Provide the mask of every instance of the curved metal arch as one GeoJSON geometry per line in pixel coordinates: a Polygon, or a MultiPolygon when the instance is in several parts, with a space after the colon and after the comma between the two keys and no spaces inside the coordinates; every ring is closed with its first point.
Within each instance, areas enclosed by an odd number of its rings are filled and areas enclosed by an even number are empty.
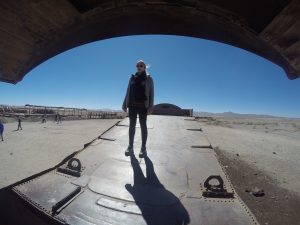
{"type": "Polygon", "coordinates": [[[0,80],[15,83],[20,82],[28,72],[39,64],[60,53],[80,45],[109,38],[131,35],[150,34],[159,34],[178,35],[208,39],[232,45],[247,50],[263,57],[279,65],[283,68],[290,79],[294,79],[300,76],[300,20],[297,16],[300,12],[299,0],[279,0],[276,4],[267,0],[253,0],[251,4],[256,5],[270,3],[268,10],[256,12],[258,17],[255,21],[249,14],[254,7],[248,9],[236,0],[228,0],[226,5],[222,5],[219,0],[207,1],[202,0],[194,1],[120,1],[87,1],[83,0],[47,1],[19,0],[18,4],[14,1],[9,1],[0,4],[0,14],[5,15],[5,19],[0,21],[0,35],[4,36],[0,40],[0,80]]]}

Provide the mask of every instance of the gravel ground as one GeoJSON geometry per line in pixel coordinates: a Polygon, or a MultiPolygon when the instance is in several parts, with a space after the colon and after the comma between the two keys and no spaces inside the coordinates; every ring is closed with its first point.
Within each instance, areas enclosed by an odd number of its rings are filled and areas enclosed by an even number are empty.
{"type": "Polygon", "coordinates": [[[300,218],[299,210],[300,204],[300,138],[300,120],[286,119],[248,119],[226,118],[214,118],[207,120],[199,120],[202,128],[216,151],[221,163],[226,169],[229,176],[238,193],[255,215],[260,223],[264,225],[280,225],[285,224],[294,225],[299,224],[300,218]],[[261,197],[256,197],[250,192],[256,188],[264,191],[265,195],[261,197]]]}
{"type": "MultiPolygon", "coordinates": [[[[214,148],[221,163],[225,168],[237,192],[246,203],[262,225],[280,225],[285,224],[294,225],[299,224],[300,218],[299,210],[300,204],[300,120],[274,119],[250,119],[228,118],[199,119],[200,125],[214,148]],[[249,192],[256,188],[263,190],[265,195],[261,197],[255,197],[249,192]]],[[[22,179],[54,166],[67,156],[77,150],[82,149],[84,144],[92,140],[118,121],[119,119],[88,120],[64,121],[61,125],[50,121],[44,124],[37,122],[22,122],[23,130],[16,132],[17,122],[5,124],[4,142],[0,142],[0,162],[0,189],[22,179]]]]}

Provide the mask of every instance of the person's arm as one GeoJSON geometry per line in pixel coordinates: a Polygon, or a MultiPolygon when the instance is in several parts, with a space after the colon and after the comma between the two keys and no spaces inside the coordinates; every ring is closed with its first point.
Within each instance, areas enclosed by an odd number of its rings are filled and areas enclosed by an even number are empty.
{"type": "Polygon", "coordinates": [[[122,107],[123,111],[125,111],[126,113],[127,109],[126,104],[126,100],[128,97],[129,92],[130,80],[132,79],[129,79],[129,80],[126,92],[123,102],[122,107]]]}
{"type": "Polygon", "coordinates": [[[127,90],[123,101],[122,108],[124,112],[125,110],[125,113],[127,109],[126,106],[126,102],[127,90]]]}
{"type": "Polygon", "coordinates": [[[150,89],[149,99],[149,103],[148,114],[152,113],[153,109],[154,101],[154,83],[153,78],[151,78],[150,89]]]}

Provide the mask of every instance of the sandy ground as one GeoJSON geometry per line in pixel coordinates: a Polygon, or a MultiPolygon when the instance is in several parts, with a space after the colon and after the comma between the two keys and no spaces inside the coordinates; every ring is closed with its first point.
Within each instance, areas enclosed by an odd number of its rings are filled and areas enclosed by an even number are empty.
{"type": "Polygon", "coordinates": [[[96,138],[107,129],[121,119],[93,119],[91,120],[86,120],[64,121],[61,125],[49,120],[47,123],[35,122],[23,122],[22,124],[23,130],[16,131],[17,123],[9,123],[5,124],[4,138],[4,142],[0,142],[0,157],[1,161],[0,168],[0,188],[7,186],[20,180],[49,168],[54,166],[60,162],[67,156],[75,151],[82,149],[85,143],[87,143],[96,138]]]}
{"type": "MultiPolygon", "coordinates": [[[[286,224],[293,225],[299,224],[300,218],[299,210],[300,204],[300,120],[282,119],[263,119],[217,118],[212,119],[199,119],[200,125],[215,149],[221,163],[225,167],[228,174],[239,195],[246,203],[262,225],[279,225],[286,224]],[[262,189],[266,192],[264,197],[255,197],[244,190],[250,190],[256,187],[262,189]]],[[[11,123],[5,124],[4,142],[0,142],[0,188],[4,187],[29,176],[54,166],[67,156],[77,150],[82,149],[84,144],[99,136],[104,131],[117,122],[119,119],[96,119],[90,120],[65,121],[60,125],[50,121],[45,124],[38,122],[23,122],[23,131],[15,131],[18,123],[11,123]]]]}
{"type": "Polygon", "coordinates": [[[270,224],[274,225],[289,224],[299,224],[300,217],[299,213],[300,199],[300,120],[292,119],[267,119],[215,118],[211,120],[200,119],[201,127],[215,149],[221,162],[226,169],[238,193],[254,213],[261,224],[270,224]],[[260,197],[254,196],[245,190],[251,190],[256,187],[264,190],[266,196],[260,197]]]}

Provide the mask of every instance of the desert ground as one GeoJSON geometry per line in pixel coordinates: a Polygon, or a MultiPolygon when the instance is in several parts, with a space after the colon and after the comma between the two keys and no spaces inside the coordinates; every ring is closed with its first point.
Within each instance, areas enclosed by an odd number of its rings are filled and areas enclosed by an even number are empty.
{"type": "Polygon", "coordinates": [[[107,129],[117,123],[121,119],[93,119],[89,120],[82,120],[64,121],[58,124],[53,121],[47,121],[46,123],[36,122],[22,122],[22,130],[17,131],[18,123],[14,122],[5,123],[4,136],[4,142],[0,141],[0,157],[1,161],[0,168],[0,188],[10,185],[18,181],[47,169],[56,165],[73,152],[83,149],[84,145],[96,138],[107,129]]]}
{"type": "MultiPolygon", "coordinates": [[[[300,119],[266,118],[231,118],[209,117],[207,118],[198,118],[199,125],[211,143],[216,152],[220,162],[225,168],[237,192],[246,203],[262,225],[281,225],[285,224],[296,225],[300,220],[299,208],[300,204],[300,119]],[[252,193],[253,189],[264,190],[264,197],[255,197],[252,193]]],[[[1,161],[0,168],[0,189],[25,178],[54,166],[60,162],[67,156],[75,151],[82,149],[84,144],[96,138],[107,129],[121,119],[93,119],[91,120],[84,120],[64,121],[60,124],[50,121],[43,123],[39,121],[22,123],[23,130],[17,131],[17,122],[5,123],[4,142],[0,142],[0,157],[1,161]]]]}
{"type": "Polygon", "coordinates": [[[300,218],[299,210],[300,204],[300,119],[268,118],[216,118],[199,119],[202,128],[216,152],[221,163],[225,168],[234,186],[238,193],[255,215],[260,223],[264,225],[280,225],[285,224],[294,225],[299,224],[300,218]],[[251,193],[254,189],[259,190],[263,190],[265,195],[261,197],[256,197],[251,193]]]}

